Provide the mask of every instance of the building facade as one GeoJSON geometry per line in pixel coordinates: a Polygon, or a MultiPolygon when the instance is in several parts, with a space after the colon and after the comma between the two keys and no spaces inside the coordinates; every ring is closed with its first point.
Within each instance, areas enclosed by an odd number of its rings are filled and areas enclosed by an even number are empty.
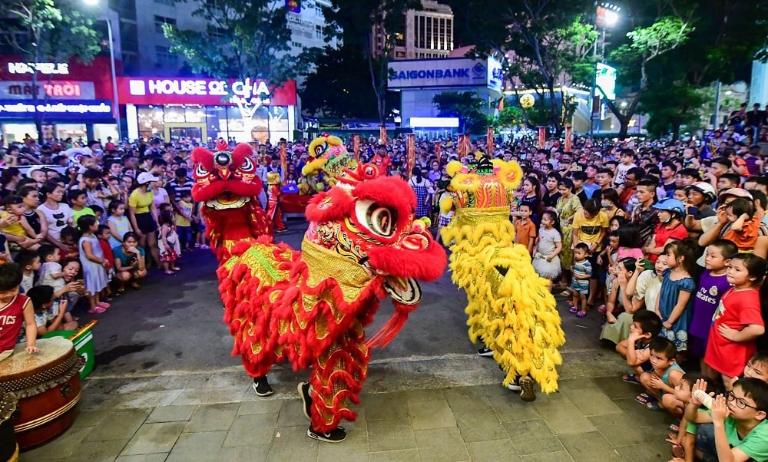
{"type": "MultiPolygon", "coordinates": [[[[453,49],[454,45],[453,26],[454,19],[452,9],[448,6],[432,0],[421,0],[421,10],[408,10],[405,14],[403,32],[394,32],[394,46],[390,53],[390,58],[396,59],[431,59],[446,58],[453,49]]],[[[373,56],[380,56],[385,47],[388,33],[381,24],[373,24],[371,31],[371,44],[373,56]]]]}

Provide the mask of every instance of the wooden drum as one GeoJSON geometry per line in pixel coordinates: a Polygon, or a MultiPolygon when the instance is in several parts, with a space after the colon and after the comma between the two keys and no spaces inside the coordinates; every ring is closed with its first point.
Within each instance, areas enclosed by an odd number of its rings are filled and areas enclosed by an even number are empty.
{"type": "Polygon", "coordinates": [[[11,394],[18,399],[16,412],[12,418],[17,441],[22,450],[43,444],[60,435],[70,427],[74,420],[74,409],[80,399],[81,388],[79,372],[84,360],[76,354],[71,341],[60,337],[37,340],[40,352],[33,355],[26,353],[24,344],[17,345],[13,355],[9,358],[0,362],[0,391],[11,394]]]}

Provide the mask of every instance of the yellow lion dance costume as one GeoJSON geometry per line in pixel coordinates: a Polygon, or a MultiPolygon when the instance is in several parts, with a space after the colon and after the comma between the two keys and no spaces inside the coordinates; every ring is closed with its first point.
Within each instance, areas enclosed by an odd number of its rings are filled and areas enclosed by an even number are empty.
{"type": "Polygon", "coordinates": [[[468,316],[469,336],[473,343],[481,339],[493,353],[493,357],[506,374],[503,385],[519,381],[523,391],[522,398],[529,401],[535,399],[533,380],[537,381],[545,394],[558,390],[558,375],[556,367],[563,362],[558,348],[566,342],[555,300],[550,291],[550,282],[536,274],[526,247],[514,243],[515,232],[509,217],[511,196],[522,180],[522,170],[517,163],[482,157],[475,165],[467,166],[455,161],[448,164],[447,173],[451,178],[450,187],[454,194],[441,202],[440,207],[445,212],[455,207],[455,217],[441,232],[442,239],[451,248],[450,267],[453,282],[466,291],[468,302],[465,312],[468,316]]]}

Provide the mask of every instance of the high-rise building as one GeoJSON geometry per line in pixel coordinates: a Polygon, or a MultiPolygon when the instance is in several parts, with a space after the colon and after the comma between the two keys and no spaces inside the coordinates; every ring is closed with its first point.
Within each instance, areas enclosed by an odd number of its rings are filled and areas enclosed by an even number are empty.
{"type": "MultiPolygon", "coordinates": [[[[453,49],[453,13],[450,6],[441,4],[433,0],[421,0],[421,9],[415,10],[408,10],[405,14],[403,32],[394,32],[394,47],[389,53],[392,59],[414,59],[445,58],[453,49]]],[[[387,33],[381,25],[375,23],[372,27],[372,38],[371,43],[373,55],[378,57],[384,48],[387,33]]]]}

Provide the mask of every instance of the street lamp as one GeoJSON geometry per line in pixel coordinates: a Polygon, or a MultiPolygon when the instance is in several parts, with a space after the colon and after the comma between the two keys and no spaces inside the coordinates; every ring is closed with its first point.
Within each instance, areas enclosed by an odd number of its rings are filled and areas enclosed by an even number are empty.
{"type": "MultiPolygon", "coordinates": [[[[105,15],[99,19],[105,20],[107,26],[108,40],[109,44],[110,58],[111,74],[113,94],[113,116],[115,120],[118,140],[122,139],[121,133],[119,105],[117,84],[115,66],[115,61],[113,39],[113,33],[110,18],[105,15]]],[[[87,7],[98,7],[100,4],[100,0],[81,0],[87,7]]]]}
{"type": "MultiPolygon", "coordinates": [[[[606,29],[615,27],[619,23],[621,7],[609,2],[596,2],[595,19],[595,23],[596,27],[601,29],[601,49],[600,60],[601,62],[605,60],[606,29]]],[[[594,135],[596,122],[599,118],[600,106],[595,104],[596,91],[597,81],[597,48],[598,44],[595,40],[593,51],[593,57],[595,61],[595,70],[590,95],[590,113],[591,117],[590,124],[590,136],[594,135]]]]}

